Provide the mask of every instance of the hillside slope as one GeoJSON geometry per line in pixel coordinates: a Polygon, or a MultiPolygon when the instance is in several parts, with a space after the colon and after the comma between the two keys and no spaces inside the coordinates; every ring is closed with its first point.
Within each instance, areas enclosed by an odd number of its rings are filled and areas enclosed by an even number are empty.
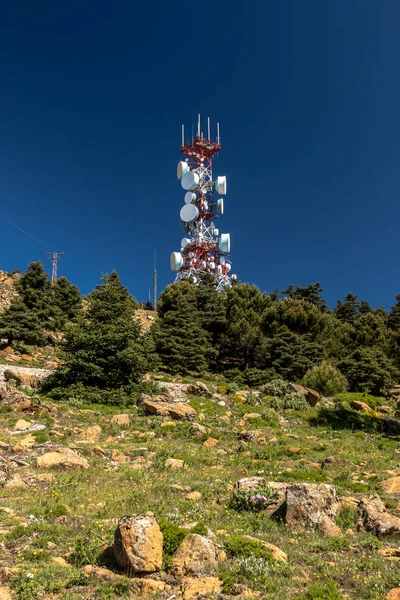
{"type": "MultiPolygon", "coordinates": [[[[0,447],[2,480],[0,568],[4,589],[18,600],[41,598],[66,600],[144,597],[154,592],[158,598],[182,597],[188,599],[200,592],[208,598],[329,599],[383,599],[391,588],[399,587],[400,483],[399,434],[389,428],[396,421],[396,393],[388,400],[348,394],[335,404],[331,399],[321,400],[314,409],[296,394],[296,410],[285,408],[283,399],[241,391],[221,379],[209,378],[205,384],[164,378],[158,396],[142,397],[140,406],[124,410],[101,406],[67,405],[40,401],[30,389],[27,397],[10,383],[2,387],[0,447]],[[164,535],[162,563],[146,575],[118,566],[112,547],[120,518],[141,514],[142,524],[153,520],[148,510],[157,518],[164,535]]],[[[142,559],[161,554],[161,541],[153,539],[152,550],[141,547],[142,559]]],[[[125,541],[132,551],[133,538],[125,541]]]]}

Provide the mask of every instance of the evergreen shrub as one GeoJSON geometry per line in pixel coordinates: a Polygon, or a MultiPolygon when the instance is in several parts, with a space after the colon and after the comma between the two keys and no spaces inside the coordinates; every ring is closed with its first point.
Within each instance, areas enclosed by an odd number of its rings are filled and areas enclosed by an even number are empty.
{"type": "Polygon", "coordinates": [[[317,365],[308,370],[301,383],[305,386],[317,391],[324,396],[333,396],[336,394],[345,392],[348,386],[348,382],[345,376],[334,366],[328,362],[324,361],[319,365],[317,365]]]}

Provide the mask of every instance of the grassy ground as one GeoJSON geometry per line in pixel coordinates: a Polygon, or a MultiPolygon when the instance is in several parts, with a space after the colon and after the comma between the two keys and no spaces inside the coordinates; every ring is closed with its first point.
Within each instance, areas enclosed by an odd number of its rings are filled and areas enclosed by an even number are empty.
{"type": "MultiPolygon", "coordinates": [[[[387,561],[378,551],[385,546],[399,546],[399,540],[377,538],[355,528],[355,514],[350,510],[341,514],[337,522],[346,533],[343,538],[327,538],[314,531],[294,530],[262,513],[238,512],[229,507],[234,482],[245,476],[264,475],[271,481],[310,482],[332,482],[341,497],[363,495],[378,491],[392,513],[400,517],[400,498],[386,496],[380,489],[381,481],[390,477],[389,471],[400,472],[399,441],[379,433],[379,418],[372,416],[363,418],[351,410],[339,415],[329,406],[301,411],[286,410],[277,413],[265,405],[247,405],[237,397],[228,396],[223,407],[217,401],[191,396],[190,403],[199,412],[195,421],[210,428],[206,435],[196,437],[190,429],[190,422],[163,426],[163,418],[143,416],[136,408],[124,411],[98,406],[78,408],[51,403],[49,413],[37,411],[30,416],[9,412],[1,413],[0,455],[6,460],[11,474],[18,472],[28,486],[0,490],[0,532],[3,544],[0,548],[0,565],[15,568],[8,584],[15,592],[17,599],[56,598],[62,600],[128,598],[125,582],[103,583],[89,580],[80,568],[83,564],[102,564],[105,548],[112,543],[118,518],[151,510],[156,516],[181,526],[202,523],[213,531],[222,545],[230,536],[248,534],[274,544],[287,553],[289,560],[285,563],[231,557],[219,566],[216,573],[224,582],[224,590],[230,594],[238,583],[245,585],[267,599],[382,599],[389,589],[400,585],[399,563],[387,561]],[[89,460],[90,468],[84,471],[38,470],[35,459],[50,444],[72,447],[89,460]],[[23,436],[10,436],[7,432],[20,417],[46,426],[46,430],[35,433],[34,447],[17,453],[8,444],[15,446],[23,436]],[[81,430],[99,424],[102,430],[99,442],[83,443],[78,440],[81,430]],[[110,423],[112,414],[128,411],[133,416],[128,428],[110,423]],[[167,457],[185,460],[185,468],[176,471],[164,468],[167,457]],[[57,565],[51,559],[71,552],[72,569],[57,565]],[[110,458],[112,450],[130,458],[124,463],[117,463],[110,458]],[[202,493],[198,501],[184,499],[190,489],[202,493]],[[31,476],[48,473],[55,475],[53,481],[40,481],[31,476]],[[209,436],[219,441],[215,447],[205,447],[204,442],[209,436]],[[254,441],[244,439],[243,430],[256,432],[254,441]],[[321,466],[329,455],[342,460],[321,466]],[[258,418],[242,420],[247,413],[260,413],[258,418]]],[[[218,389],[218,381],[212,383],[214,392],[218,389]]]]}

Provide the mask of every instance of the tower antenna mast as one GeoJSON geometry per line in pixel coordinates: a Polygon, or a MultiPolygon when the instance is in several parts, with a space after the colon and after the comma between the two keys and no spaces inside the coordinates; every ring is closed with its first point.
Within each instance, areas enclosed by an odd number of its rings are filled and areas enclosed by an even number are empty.
{"type": "Polygon", "coordinates": [[[61,255],[62,255],[66,254],[62,251],[45,251],[45,253],[49,258],[52,262],[52,275],[51,280],[52,284],[56,283],[57,279],[57,266],[58,262],[60,259],[61,255]]]}

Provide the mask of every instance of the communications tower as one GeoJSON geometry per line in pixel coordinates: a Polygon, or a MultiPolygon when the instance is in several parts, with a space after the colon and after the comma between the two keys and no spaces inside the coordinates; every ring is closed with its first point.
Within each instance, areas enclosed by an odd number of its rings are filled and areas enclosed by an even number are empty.
{"type": "Polygon", "coordinates": [[[205,274],[211,274],[217,281],[217,290],[222,291],[231,286],[232,280],[236,279],[236,274],[229,275],[231,268],[231,262],[229,258],[230,248],[230,233],[220,233],[214,221],[224,213],[224,199],[218,196],[226,195],[226,176],[220,176],[213,180],[212,169],[212,159],[221,149],[219,127],[218,123],[216,141],[211,141],[210,130],[210,118],[207,124],[207,138],[202,135],[199,114],[198,118],[197,135],[192,137],[190,141],[185,142],[184,125],[182,125],[182,142],[181,151],[187,158],[178,163],[177,176],[186,192],[184,196],[184,205],[180,211],[181,226],[186,235],[181,241],[181,247],[180,252],[172,252],[170,260],[171,269],[177,273],[176,280],[191,279],[197,285],[205,274]]]}

